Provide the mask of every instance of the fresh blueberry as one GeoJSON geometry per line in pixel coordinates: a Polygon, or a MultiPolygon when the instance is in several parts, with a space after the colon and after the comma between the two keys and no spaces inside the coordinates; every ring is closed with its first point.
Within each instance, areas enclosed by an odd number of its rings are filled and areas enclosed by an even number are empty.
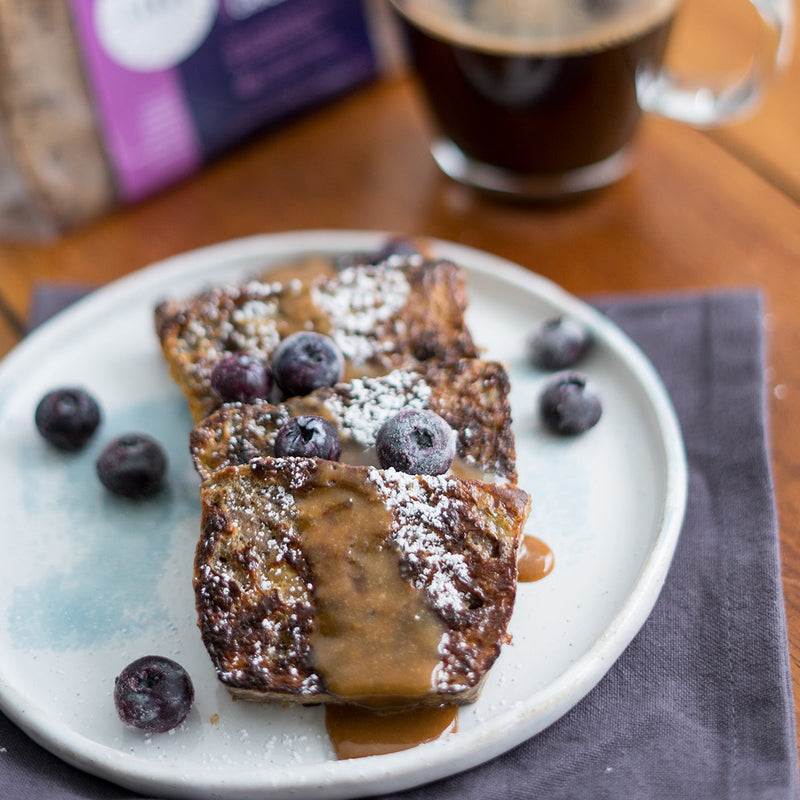
{"type": "Polygon", "coordinates": [[[284,338],[274,352],[272,360],[272,370],[274,378],[283,393],[287,397],[307,394],[319,387],[331,386],[341,380],[344,372],[344,357],[332,339],[320,333],[311,331],[299,331],[284,338]]]}
{"type": "Polygon", "coordinates": [[[329,421],[321,417],[312,415],[303,415],[292,418],[281,427],[277,433],[274,445],[274,454],[278,457],[292,456],[303,457],[317,457],[334,461],[339,459],[341,452],[341,446],[336,429],[329,421]]]}
{"type": "Polygon", "coordinates": [[[576,364],[585,354],[591,345],[591,338],[587,330],[576,321],[565,317],[557,317],[544,321],[528,343],[529,360],[538,368],[548,370],[564,370],[576,364]]]}
{"type": "Polygon", "coordinates": [[[373,264],[379,264],[387,260],[393,256],[411,256],[419,254],[418,248],[412,239],[404,236],[396,236],[388,239],[382,247],[374,253],[370,262],[373,264]]]}
{"type": "Polygon", "coordinates": [[[98,477],[106,488],[116,494],[131,498],[139,498],[154,494],[162,485],[168,461],[161,445],[153,439],[142,434],[132,433],[122,436],[112,441],[103,449],[96,464],[98,477]]]}
{"type": "Polygon", "coordinates": [[[191,709],[194,697],[194,690],[190,677],[182,666],[173,660],[159,656],[150,655],[138,659],[126,666],[115,680],[114,693],[114,703],[119,716],[124,724],[147,732],[162,733],[177,727],[185,720],[191,709]]]}
{"type": "Polygon", "coordinates": [[[583,0],[584,6],[588,12],[596,16],[606,16],[619,10],[621,5],[621,0],[583,0]]]}
{"type": "Polygon", "coordinates": [[[212,370],[210,378],[210,384],[213,391],[222,402],[239,402],[250,403],[258,399],[265,399],[269,397],[272,382],[269,369],[264,362],[244,353],[236,353],[228,356],[217,362],[212,370]]]}
{"type": "Polygon", "coordinates": [[[395,255],[401,257],[419,255],[419,251],[413,240],[405,236],[394,236],[386,240],[384,244],[374,251],[348,253],[336,257],[335,262],[337,268],[341,270],[349,267],[363,265],[378,265],[395,255]]]}
{"type": "Polygon", "coordinates": [[[78,388],[61,388],[48,393],[40,400],[35,412],[35,423],[42,436],[49,442],[61,450],[76,451],[82,448],[92,436],[100,423],[100,411],[97,402],[85,390],[78,388]]]}
{"type": "Polygon", "coordinates": [[[545,387],[540,397],[540,410],[543,421],[548,428],[557,433],[571,436],[580,434],[592,428],[600,419],[602,412],[602,406],[598,393],[590,381],[583,375],[573,372],[566,372],[555,376],[545,387]]]}
{"type": "Polygon", "coordinates": [[[456,448],[456,435],[444,419],[433,411],[406,409],[389,418],[379,429],[376,435],[376,448],[379,464],[383,469],[393,468],[407,473],[436,475],[446,472],[454,460],[456,448]]]}

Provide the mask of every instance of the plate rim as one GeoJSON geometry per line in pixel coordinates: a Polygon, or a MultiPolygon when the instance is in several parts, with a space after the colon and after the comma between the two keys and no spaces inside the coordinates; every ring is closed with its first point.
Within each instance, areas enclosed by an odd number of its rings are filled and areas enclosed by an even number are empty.
{"type": "MultiPolygon", "coordinates": [[[[142,763],[120,751],[70,731],[66,724],[48,719],[45,713],[25,707],[25,701],[0,671],[0,708],[15,724],[54,755],[88,772],[137,791],[156,791],[177,797],[207,797],[223,790],[229,798],[276,797],[283,791],[299,797],[332,798],[406,789],[448,776],[483,763],[548,727],[594,688],[633,639],[653,609],[667,575],[681,531],[688,497],[688,470],[680,425],[665,386],[651,362],[631,339],[605,315],[549,279],[507,259],[479,249],[434,237],[420,235],[436,256],[451,259],[470,272],[501,279],[563,309],[597,329],[638,380],[653,411],[662,442],[665,475],[663,507],[659,525],[645,563],[620,608],[592,646],[544,689],[494,716],[489,730],[473,729],[468,736],[424,745],[428,759],[415,758],[420,748],[358,760],[358,769],[351,769],[355,762],[333,761],[280,770],[281,781],[262,768],[243,771],[233,778],[215,770],[194,770],[190,777],[169,764],[148,763],[147,775],[129,769],[142,763]]],[[[0,361],[0,387],[41,348],[82,322],[94,307],[113,306],[124,295],[179,282],[195,274],[206,274],[216,265],[232,274],[235,263],[299,253],[370,249],[393,234],[388,231],[310,229],[251,235],[185,251],[152,263],[95,290],[29,334],[0,361]]]]}

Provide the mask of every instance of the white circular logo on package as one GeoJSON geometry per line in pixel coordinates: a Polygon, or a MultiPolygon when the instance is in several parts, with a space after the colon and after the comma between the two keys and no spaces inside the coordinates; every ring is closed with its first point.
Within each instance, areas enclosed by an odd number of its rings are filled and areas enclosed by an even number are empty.
{"type": "Polygon", "coordinates": [[[94,10],[94,19],[97,36],[109,57],[123,66],[135,71],[149,72],[170,68],[180,63],[193,53],[205,39],[214,23],[218,9],[218,0],[97,0],[94,10]]]}

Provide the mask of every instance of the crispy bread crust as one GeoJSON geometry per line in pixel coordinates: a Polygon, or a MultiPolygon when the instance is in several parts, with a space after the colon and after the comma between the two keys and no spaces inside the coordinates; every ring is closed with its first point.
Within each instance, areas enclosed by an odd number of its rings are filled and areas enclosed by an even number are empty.
{"type": "Polygon", "coordinates": [[[294,330],[314,329],[332,336],[345,354],[345,379],[367,375],[382,375],[392,370],[433,359],[447,362],[478,355],[463,316],[468,302],[464,273],[449,261],[426,261],[420,256],[410,256],[404,259],[394,258],[379,265],[351,265],[332,276],[320,275],[310,281],[268,282],[256,279],[240,286],[216,287],[184,301],[169,300],[160,304],[155,311],[156,330],[171,373],[187,397],[194,420],[199,422],[221,404],[210,389],[210,375],[215,363],[232,352],[247,352],[268,361],[279,341],[294,330]]]}
{"type": "Polygon", "coordinates": [[[496,479],[516,483],[515,453],[508,394],[510,389],[508,376],[502,364],[476,359],[465,359],[446,364],[431,361],[381,377],[318,389],[305,398],[293,398],[280,405],[228,403],[222,406],[195,426],[190,435],[190,450],[196,469],[204,480],[223,467],[247,463],[252,458],[272,455],[276,432],[290,417],[308,413],[325,416],[336,426],[344,446],[351,444],[359,455],[373,446],[375,433],[382,422],[403,408],[430,409],[442,416],[457,434],[457,456],[484,479],[496,479]]]}
{"type": "Polygon", "coordinates": [[[262,458],[247,465],[222,469],[202,486],[202,533],[196,549],[194,585],[201,634],[221,681],[232,693],[249,700],[277,700],[304,703],[343,702],[326,689],[324,678],[313,668],[310,638],[316,621],[315,576],[304,551],[303,537],[294,523],[293,502],[331,486],[348,486],[382,502],[392,520],[382,546],[396,551],[400,576],[418,591],[446,627],[439,648],[440,661],[435,687],[415,700],[416,704],[464,703],[474,700],[484,678],[500,652],[515,600],[517,554],[530,500],[521,489],[441,476],[415,476],[312,459],[262,458]]]}

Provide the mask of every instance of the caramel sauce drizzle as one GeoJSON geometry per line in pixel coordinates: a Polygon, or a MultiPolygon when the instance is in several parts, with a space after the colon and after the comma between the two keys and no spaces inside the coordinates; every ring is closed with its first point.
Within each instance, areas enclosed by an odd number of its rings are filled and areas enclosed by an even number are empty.
{"type": "MultiPolygon", "coordinates": [[[[376,495],[363,485],[342,486],[325,485],[324,464],[320,466],[320,489],[297,499],[297,524],[315,581],[314,593],[318,606],[317,623],[311,636],[313,668],[324,678],[328,691],[343,701],[325,706],[326,728],[338,759],[351,759],[406,750],[458,730],[456,705],[427,707],[415,705],[420,697],[430,693],[439,658],[438,647],[446,626],[424,602],[422,596],[400,577],[397,552],[383,543],[391,526],[391,517],[376,495]]],[[[330,333],[331,327],[328,316],[311,301],[310,283],[314,278],[336,274],[327,259],[311,259],[265,273],[264,280],[290,284],[282,296],[277,322],[281,338],[301,329],[330,333]],[[290,285],[294,278],[303,282],[290,285]]],[[[553,569],[553,554],[542,540],[525,536],[518,561],[519,581],[539,580],[553,569]]],[[[484,480],[483,472],[459,458],[453,465],[453,473],[462,478],[484,480]]],[[[331,418],[322,403],[297,398],[295,413],[312,413],[331,418]]],[[[362,365],[355,369],[348,364],[344,380],[373,373],[362,365]]]]}
{"type": "Polygon", "coordinates": [[[276,267],[264,272],[260,277],[265,282],[286,284],[297,279],[307,284],[318,278],[328,278],[336,276],[336,270],[328,257],[311,255],[290,263],[281,264],[276,267]]]}
{"type": "Polygon", "coordinates": [[[326,710],[326,728],[338,759],[357,758],[406,750],[423,743],[432,741],[446,734],[457,731],[457,706],[432,707],[390,712],[382,712],[362,707],[343,705],[327,705],[326,710]]]}
{"type": "Polygon", "coordinates": [[[531,582],[540,580],[550,574],[554,567],[554,554],[547,544],[536,537],[527,535],[523,537],[522,544],[517,564],[518,568],[518,582],[531,582]]]}
{"type": "Polygon", "coordinates": [[[314,578],[314,595],[317,606],[316,624],[311,636],[313,667],[324,678],[327,690],[346,702],[378,707],[412,705],[431,692],[434,672],[439,662],[438,647],[446,626],[428,606],[420,593],[401,578],[397,550],[384,542],[392,526],[391,516],[377,496],[377,488],[354,480],[351,485],[325,485],[326,463],[321,463],[317,490],[297,499],[297,524],[314,578]]]}
{"type": "Polygon", "coordinates": [[[328,335],[331,331],[331,324],[328,315],[313,302],[311,288],[311,284],[306,282],[301,283],[288,282],[281,297],[279,310],[276,319],[276,328],[282,339],[297,331],[311,330],[328,335]]]}
{"type": "Polygon", "coordinates": [[[405,750],[457,729],[457,707],[418,707],[419,698],[430,693],[439,659],[438,649],[445,623],[428,607],[421,594],[401,578],[397,552],[384,542],[393,520],[371,485],[359,483],[331,485],[324,472],[331,468],[321,462],[315,490],[297,498],[296,522],[314,578],[314,594],[318,609],[316,625],[310,637],[313,668],[323,677],[328,691],[343,702],[326,706],[326,728],[339,760],[405,750]]]}

